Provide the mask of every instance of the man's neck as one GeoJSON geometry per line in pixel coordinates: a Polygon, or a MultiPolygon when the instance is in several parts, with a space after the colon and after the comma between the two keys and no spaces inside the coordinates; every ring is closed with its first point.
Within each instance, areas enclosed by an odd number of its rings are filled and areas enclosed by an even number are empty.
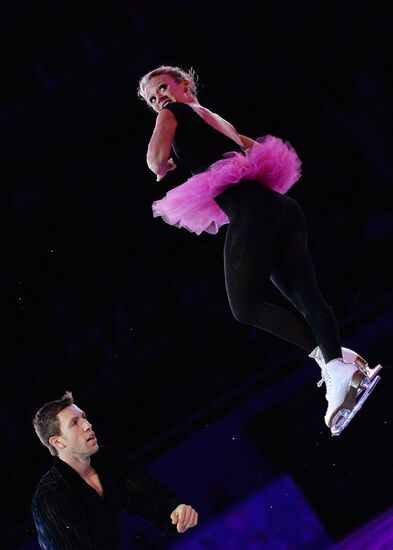
{"type": "Polygon", "coordinates": [[[59,458],[66,463],[72,468],[83,478],[87,478],[93,469],[91,463],[90,456],[77,456],[59,455],[59,458]]]}

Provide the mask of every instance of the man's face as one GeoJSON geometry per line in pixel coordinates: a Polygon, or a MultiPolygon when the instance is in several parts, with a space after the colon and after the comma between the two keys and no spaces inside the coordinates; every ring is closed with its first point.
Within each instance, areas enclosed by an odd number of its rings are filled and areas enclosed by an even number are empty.
{"type": "Polygon", "coordinates": [[[60,425],[60,435],[58,439],[62,444],[61,452],[69,457],[80,458],[91,456],[97,452],[99,447],[91,424],[87,419],[85,413],[78,407],[74,403],[65,408],[57,415],[60,425]]]}

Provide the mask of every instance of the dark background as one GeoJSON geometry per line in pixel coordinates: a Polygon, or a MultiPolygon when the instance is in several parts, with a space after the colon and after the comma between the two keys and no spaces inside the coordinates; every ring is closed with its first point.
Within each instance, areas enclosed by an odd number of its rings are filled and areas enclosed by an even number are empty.
{"type": "MultiPolygon", "coordinates": [[[[247,392],[226,401],[226,407],[213,406],[259,377],[265,367],[280,376],[279,363],[290,356],[287,368],[294,371],[305,362],[304,353],[272,336],[237,323],[231,315],[225,293],[222,266],[223,228],[218,235],[195,236],[151,217],[151,202],[188,177],[177,170],[158,184],[144,161],[155,117],[136,96],[137,81],[147,71],[162,63],[194,68],[200,77],[200,102],[230,120],[240,132],[254,138],[270,133],[290,141],[303,161],[303,177],[289,193],[301,203],[310,224],[310,242],[322,290],[338,317],[344,345],[354,348],[372,364],[390,365],[393,291],[391,261],[392,241],[391,22],[382,3],[361,1],[325,2],[271,0],[266,2],[154,1],[91,2],[0,0],[1,71],[0,110],[3,210],[1,244],[2,330],[1,409],[1,542],[5,548],[18,548],[35,538],[29,508],[34,487],[51,460],[32,432],[31,417],[42,404],[72,389],[77,403],[87,411],[101,439],[148,463],[198,427],[193,419],[218,416],[247,399],[247,392]]],[[[311,380],[249,423],[249,431],[273,470],[290,470],[309,497],[333,538],[340,538],[392,504],[391,427],[391,370],[383,371],[384,378],[360,418],[339,438],[332,439],[323,423],[324,391],[314,391],[320,373],[311,360],[305,361],[311,380]],[[346,518],[336,516],[346,501],[346,518]]]]}

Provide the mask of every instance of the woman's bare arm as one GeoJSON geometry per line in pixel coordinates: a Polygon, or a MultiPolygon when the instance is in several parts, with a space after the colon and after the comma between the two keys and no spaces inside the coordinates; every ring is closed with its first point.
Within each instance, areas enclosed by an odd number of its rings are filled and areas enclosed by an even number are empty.
{"type": "Polygon", "coordinates": [[[146,158],[149,169],[157,175],[157,181],[159,181],[166,175],[168,171],[175,169],[176,165],[170,157],[173,142],[176,130],[177,124],[176,118],[171,111],[167,109],[163,109],[157,116],[154,130],[148,145],[147,156],[146,158]]]}
{"type": "Polygon", "coordinates": [[[247,149],[252,147],[256,142],[252,139],[246,136],[239,134],[239,138],[240,137],[244,147],[247,149]]]}

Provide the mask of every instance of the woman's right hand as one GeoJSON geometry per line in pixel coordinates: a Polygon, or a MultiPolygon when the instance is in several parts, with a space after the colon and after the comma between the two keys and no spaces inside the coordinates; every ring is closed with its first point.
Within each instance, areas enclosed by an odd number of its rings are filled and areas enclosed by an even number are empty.
{"type": "Polygon", "coordinates": [[[171,157],[170,159],[168,159],[166,168],[165,169],[165,173],[161,175],[157,175],[156,181],[158,182],[159,181],[163,179],[169,171],[172,171],[176,169],[177,167],[177,166],[171,157]]]}

